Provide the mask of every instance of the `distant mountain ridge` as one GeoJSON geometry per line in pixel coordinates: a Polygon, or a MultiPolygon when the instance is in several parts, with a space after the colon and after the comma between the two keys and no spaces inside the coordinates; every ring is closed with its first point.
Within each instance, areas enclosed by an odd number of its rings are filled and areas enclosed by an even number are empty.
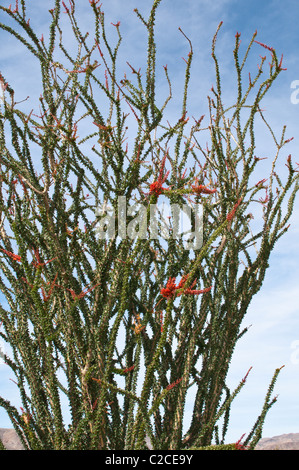
{"type": "Polygon", "coordinates": [[[260,440],[256,447],[256,450],[299,450],[299,433],[287,433],[289,434],[284,434],[276,436],[269,438],[264,438],[260,440]]]}
{"type": "MultiPolygon", "coordinates": [[[[276,436],[269,438],[265,438],[261,439],[256,447],[256,450],[299,450],[299,433],[289,433],[276,436]]],[[[6,428],[0,428],[0,437],[3,443],[7,450],[24,450],[19,438],[14,429],[6,428]]]]}

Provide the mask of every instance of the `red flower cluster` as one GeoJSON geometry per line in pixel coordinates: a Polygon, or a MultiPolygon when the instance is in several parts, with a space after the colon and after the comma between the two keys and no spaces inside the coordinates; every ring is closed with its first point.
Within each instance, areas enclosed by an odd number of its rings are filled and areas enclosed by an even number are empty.
{"type": "Polygon", "coordinates": [[[74,291],[74,290],[67,288],[67,290],[71,293],[73,300],[81,299],[83,297],[92,290],[100,284],[96,284],[96,285],[90,288],[85,291],[86,287],[84,289],[80,294],[76,294],[74,291]]]}
{"type": "Polygon", "coordinates": [[[159,181],[156,181],[150,184],[150,194],[151,194],[155,193],[158,196],[164,191],[168,189],[163,187],[159,181]]]}
{"type": "MultiPolygon", "coordinates": [[[[42,286],[41,288],[43,299],[44,301],[48,301],[51,295],[53,290],[56,285],[55,282],[57,278],[58,274],[57,272],[55,276],[55,277],[52,283],[49,292],[48,290],[48,294],[46,294],[44,289],[42,286]]],[[[46,283],[49,284],[49,283],[50,282],[46,283]]]]}
{"type": "Polygon", "coordinates": [[[41,262],[39,254],[39,250],[38,249],[34,249],[35,259],[36,257],[37,262],[33,261],[32,262],[33,266],[37,268],[39,266],[43,266],[49,263],[55,259],[58,257],[56,257],[51,259],[45,262],[41,262]]]}
{"type": "Polygon", "coordinates": [[[191,185],[192,189],[195,194],[212,194],[216,192],[218,190],[216,189],[212,189],[205,187],[207,186],[201,185],[195,184],[197,185],[191,185]]]}
{"type": "Polygon", "coordinates": [[[175,284],[176,278],[173,278],[169,277],[169,279],[165,288],[162,288],[160,292],[163,297],[168,298],[177,295],[187,294],[191,294],[195,295],[203,293],[208,292],[210,291],[212,287],[207,288],[200,290],[194,290],[192,289],[196,283],[197,280],[194,281],[190,287],[179,293],[175,292],[178,290],[182,289],[184,287],[186,280],[187,282],[188,275],[184,275],[181,280],[177,286],[175,284]]]}
{"type": "Polygon", "coordinates": [[[241,445],[241,441],[245,434],[243,434],[239,440],[235,443],[235,449],[238,450],[248,450],[248,447],[247,447],[242,444],[241,445]]]}
{"type": "Polygon", "coordinates": [[[164,168],[167,155],[167,153],[166,153],[161,163],[161,166],[158,178],[158,180],[150,184],[150,195],[154,193],[158,196],[164,191],[166,191],[169,189],[162,187],[162,185],[166,180],[170,172],[171,171],[167,171],[163,178],[163,176],[164,168]]]}
{"type": "Polygon", "coordinates": [[[5,253],[14,260],[15,260],[20,262],[21,261],[21,257],[20,256],[6,250],[1,248],[1,252],[2,251],[5,253]]]}

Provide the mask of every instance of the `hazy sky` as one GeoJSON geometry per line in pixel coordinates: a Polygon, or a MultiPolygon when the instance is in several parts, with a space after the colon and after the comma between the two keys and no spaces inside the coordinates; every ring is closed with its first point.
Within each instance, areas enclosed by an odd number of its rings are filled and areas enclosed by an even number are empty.
{"type": "MultiPolygon", "coordinates": [[[[287,170],[285,166],[287,155],[292,154],[292,162],[299,162],[298,131],[299,103],[299,57],[298,53],[299,35],[298,25],[299,7],[297,0],[275,1],[217,0],[213,2],[202,0],[163,0],[157,12],[156,30],[157,50],[157,70],[161,70],[159,77],[159,91],[162,101],[167,95],[167,87],[163,78],[163,65],[167,64],[170,78],[173,82],[174,97],[168,109],[169,117],[177,118],[181,101],[185,62],[181,59],[188,56],[189,44],[178,30],[179,26],[192,41],[194,53],[188,105],[188,115],[198,118],[207,112],[207,96],[215,82],[214,66],[211,56],[211,41],[219,23],[223,21],[216,49],[220,61],[224,94],[228,101],[236,94],[236,84],[233,53],[236,32],[241,33],[241,49],[244,53],[253,33],[257,30],[257,40],[274,48],[279,58],[283,55],[283,66],[288,69],[281,73],[263,103],[265,115],[278,137],[283,125],[287,125],[286,138],[295,137],[282,151],[275,170],[286,182],[287,170]]],[[[288,232],[278,240],[270,257],[270,264],[263,285],[250,304],[243,326],[253,325],[236,346],[228,378],[229,387],[235,388],[252,365],[252,369],[245,386],[233,404],[227,440],[238,440],[242,434],[250,431],[260,411],[275,368],[285,365],[279,376],[274,393],[279,395],[277,403],[270,410],[265,423],[263,437],[299,431],[299,270],[298,266],[299,230],[299,202],[296,198],[288,232]]],[[[137,68],[146,66],[146,36],[144,28],[132,10],[137,7],[146,18],[152,4],[152,0],[102,0],[102,8],[106,15],[107,32],[112,41],[117,39],[115,28],[110,23],[120,21],[120,30],[123,36],[123,44],[119,54],[120,74],[131,72],[125,61],[137,68]]],[[[30,110],[37,105],[40,89],[38,62],[9,34],[0,29],[0,71],[15,91],[17,101],[30,97],[24,104],[30,110]]],[[[275,150],[266,128],[262,126],[256,130],[257,146],[256,153],[260,158],[269,157],[260,163],[254,174],[254,182],[269,177],[275,150]]],[[[27,14],[39,37],[43,34],[46,41],[50,17],[48,10],[54,6],[54,1],[27,0],[27,14]]],[[[9,379],[12,375],[3,363],[0,367],[0,395],[13,401],[16,387],[9,379]]],[[[88,0],[76,0],[76,5],[82,30],[92,32],[92,15],[88,0]]],[[[271,60],[270,52],[254,43],[248,62],[248,69],[254,77],[261,56],[267,55],[267,62],[271,60]]],[[[250,226],[255,234],[255,227],[261,227],[261,211],[253,203],[250,212],[257,215],[250,226]]],[[[8,416],[0,409],[0,427],[11,427],[8,416]]],[[[72,47],[72,37],[69,33],[64,36],[68,47],[72,47]]],[[[68,32],[67,15],[62,14],[64,31],[68,32]]],[[[283,216],[286,212],[289,192],[283,204],[283,216]]],[[[0,22],[6,22],[5,15],[0,11],[0,22]]],[[[0,0],[1,5],[8,6],[10,1],[0,0]]],[[[191,410],[187,402],[186,419],[191,410]]],[[[266,196],[260,191],[259,197],[266,196]]]]}

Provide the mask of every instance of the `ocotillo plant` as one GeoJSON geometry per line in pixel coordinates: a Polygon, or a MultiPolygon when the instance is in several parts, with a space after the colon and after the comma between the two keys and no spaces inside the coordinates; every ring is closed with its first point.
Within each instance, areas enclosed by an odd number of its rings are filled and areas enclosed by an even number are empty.
{"type": "MultiPolygon", "coordinates": [[[[222,101],[221,76],[215,48],[221,23],[212,42],[212,57],[215,63],[216,85],[208,102],[210,114],[206,128],[204,117],[197,117],[189,128],[187,103],[193,48],[186,34],[181,32],[190,50],[187,58],[182,103],[174,125],[164,121],[164,111],[173,94],[167,65],[164,70],[170,93],[162,104],[156,89],[156,65],[155,18],[160,0],[154,0],[148,20],[135,10],[148,35],[147,64],[144,72],[128,64],[129,77],[118,78],[117,58],[122,39],[120,23],[113,24],[119,39],[114,47],[110,42],[100,1],[89,0],[90,13],[94,19],[94,34],[81,32],[73,0],[67,4],[56,0],[52,9],[48,39],[37,37],[26,11],[26,0],[21,0],[13,7],[0,7],[2,16],[1,29],[15,36],[40,63],[41,83],[40,110],[22,111],[11,82],[6,82],[4,69],[1,75],[2,98],[0,119],[1,179],[0,204],[1,226],[0,286],[8,307],[0,306],[1,337],[12,350],[5,355],[5,362],[12,370],[22,403],[21,410],[4,397],[0,401],[26,449],[146,449],[146,435],[154,449],[191,449],[224,444],[232,401],[244,385],[247,374],[234,391],[229,390],[226,379],[235,345],[244,332],[241,324],[251,300],[261,287],[274,243],[286,232],[298,186],[298,176],[288,157],[289,177],[284,185],[274,170],[279,152],[286,143],[285,128],[279,141],[272,133],[277,150],[268,185],[262,180],[249,188],[249,179],[258,163],[255,146],[255,119],[260,116],[268,127],[260,102],[283,69],[274,49],[257,42],[255,33],[242,60],[239,51],[240,36],[236,35],[234,52],[237,100],[227,108],[222,101]],[[187,242],[178,231],[178,220],[174,216],[164,228],[157,223],[152,210],[164,197],[173,209],[190,207],[191,234],[187,242]],[[269,71],[263,56],[256,75],[244,89],[244,66],[252,46],[266,48],[272,57],[269,71]],[[264,187],[267,191],[264,207],[264,229],[250,238],[250,203],[264,187]],[[60,13],[69,18],[78,52],[75,57],[65,47],[60,13]],[[190,388],[196,389],[192,418],[187,432],[183,432],[184,411],[190,388]],[[196,243],[199,228],[196,209],[203,205],[203,244],[196,243]],[[286,215],[281,220],[281,205],[288,190],[293,187],[286,215]],[[254,261],[249,255],[248,248],[261,237],[261,246],[254,261]],[[247,265],[238,280],[239,254],[245,253],[247,265]],[[204,149],[200,142],[200,132],[210,133],[210,144],[204,149]],[[126,142],[129,125],[136,134],[126,142]],[[135,213],[129,210],[137,204],[145,210],[135,213]],[[192,168],[187,175],[186,165],[191,160],[192,168]],[[200,165],[199,156],[206,158],[204,165],[200,165]],[[71,415],[66,418],[65,401],[71,415]],[[274,178],[278,184],[274,198],[274,178]],[[166,227],[170,236],[163,237],[166,227]]],[[[253,448],[260,438],[266,413],[275,401],[271,396],[278,373],[278,368],[269,387],[262,411],[242,445],[238,442],[233,448],[253,448]]]]}

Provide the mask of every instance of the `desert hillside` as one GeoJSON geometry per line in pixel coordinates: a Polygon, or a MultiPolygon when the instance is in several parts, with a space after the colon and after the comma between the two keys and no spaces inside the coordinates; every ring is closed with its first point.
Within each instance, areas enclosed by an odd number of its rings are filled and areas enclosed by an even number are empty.
{"type": "MultiPolygon", "coordinates": [[[[262,439],[257,446],[256,450],[299,450],[299,433],[291,433],[289,434],[285,434],[268,438],[267,437],[262,439]]],[[[14,429],[0,428],[0,437],[3,443],[7,450],[23,450],[22,445],[14,429]]]]}

